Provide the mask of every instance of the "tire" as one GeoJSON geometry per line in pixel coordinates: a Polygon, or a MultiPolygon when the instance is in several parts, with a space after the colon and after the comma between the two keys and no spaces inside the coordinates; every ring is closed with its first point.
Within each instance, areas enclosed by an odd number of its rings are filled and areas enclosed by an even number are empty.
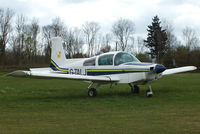
{"type": "Polygon", "coordinates": [[[140,88],[136,85],[134,85],[134,93],[139,94],[140,90],[140,88]]]}
{"type": "Polygon", "coordinates": [[[152,91],[148,89],[146,92],[146,96],[150,98],[150,97],[154,96],[153,95],[152,91]]]}
{"type": "Polygon", "coordinates": [[[139,94],[140,90],[140,89],[137,85],[133,85],[135,86],[131,87],[131,93],[138,94],[139,94]]]}
{"type": "Polygon", "coordinates": [[[92,88],[88,90],[88,95],[89,97],[93,97],[97,96],[97,92],[95,88],[92,88]]]}

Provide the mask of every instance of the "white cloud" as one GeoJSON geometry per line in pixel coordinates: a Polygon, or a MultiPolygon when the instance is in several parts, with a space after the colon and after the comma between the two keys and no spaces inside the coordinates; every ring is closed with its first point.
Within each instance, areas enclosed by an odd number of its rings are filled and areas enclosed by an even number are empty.
{"type": "Polygon", "coordinates": [[[200,23],[200,19],[199,15],[200,11],[200,1],[188,0],[180,0],[178,1],[170,0],[111,0],[52,0],[8,0],[4,1],[0,1],[1,8],[10,8],[14,10],[19,14],[23,13],[30,18],[35,17],[39,18],[40,24],[43,25],[50,24],[52,19],[57,16],[60,16],[67,26],[82,26],[83,23],[87,21],[94,21],[99,22],[101,26],[103,31],[109,31],[114,21],[121,17],[124,18],[129,18],[135,22],[136,29],[136,33],[141,35],[145,35],[146,31],[147,25],[151,24],[152,18],[153,16],[158,15],[162,19],[166,19],[173,23],[174,27],[176,33],[179,34],[185,26],[191,26],[196,29],[198,29],[200,23]]]}

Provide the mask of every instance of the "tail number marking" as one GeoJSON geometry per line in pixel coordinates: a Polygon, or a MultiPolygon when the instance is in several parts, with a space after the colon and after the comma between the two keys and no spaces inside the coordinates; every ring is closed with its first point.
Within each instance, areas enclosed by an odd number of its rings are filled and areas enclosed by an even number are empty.
{"type": "Polygon", "coordinates": [[[86,70],[85,72],[81,70],[83,69],[76,69],[72,68],[74,69],[69,69],[69,74],[82,75],[86,75],[86,70]]]}

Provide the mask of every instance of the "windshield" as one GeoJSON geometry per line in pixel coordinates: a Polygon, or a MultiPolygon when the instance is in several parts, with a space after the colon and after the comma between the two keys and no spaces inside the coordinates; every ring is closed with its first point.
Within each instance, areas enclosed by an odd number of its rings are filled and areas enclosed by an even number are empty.
{"type": "Polygon", "coordinates": [[[130,54],[123,52],[118,53],[115,57],[114,64],[117,65],[118,65],[129,62],[139,62],[139,60],[135,57],[130,54]]]}

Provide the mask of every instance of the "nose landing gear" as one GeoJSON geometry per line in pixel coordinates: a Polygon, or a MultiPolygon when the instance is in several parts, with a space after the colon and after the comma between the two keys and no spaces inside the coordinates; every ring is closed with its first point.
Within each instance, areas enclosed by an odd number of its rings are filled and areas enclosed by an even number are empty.
{"type": "Polygon", "coordinates": [[[146,90],[146,96],[148,97],[152,97],[153,95],[153,93],[150,85],[149,84],[149,88],[150,89],[146,90]]]}

